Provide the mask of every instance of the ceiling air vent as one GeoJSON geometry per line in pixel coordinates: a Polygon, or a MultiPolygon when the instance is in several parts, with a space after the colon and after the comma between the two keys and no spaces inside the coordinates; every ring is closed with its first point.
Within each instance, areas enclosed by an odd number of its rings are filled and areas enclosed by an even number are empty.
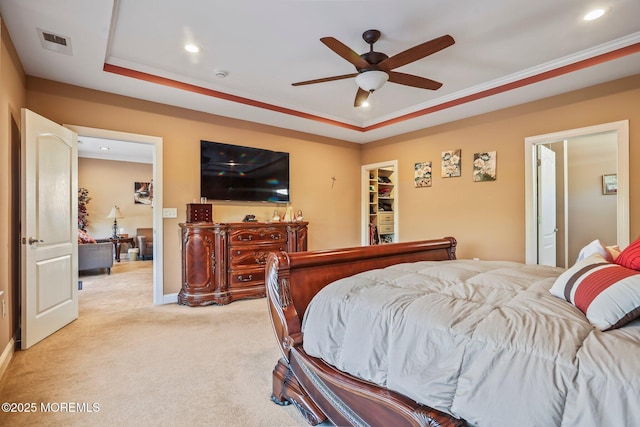
{"type": "Polygon", "coordinates": [[[43,31],[43,38],[47,41],[65,46],[67,45],[67,42],[65,38],[54,34],[48,33],[44,33],[43,31]]]}
{"type": "Polygon", "coordinates": [[[46,31],[38,28],[37,29],[42,47],[46,49],[69,55],[72,55],[72,51],[71,40],[69,37],[62,36],[49,31],[46,31]]]}

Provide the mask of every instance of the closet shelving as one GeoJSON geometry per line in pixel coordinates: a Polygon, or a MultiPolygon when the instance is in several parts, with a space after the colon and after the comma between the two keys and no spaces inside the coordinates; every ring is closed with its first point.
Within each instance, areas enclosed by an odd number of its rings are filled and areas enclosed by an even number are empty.
{"type": "Polygon", "coordinates": [[[394,170],[387,168],[378,168],[369,170],[369,221],[370,233],[369,244],[379,244],[390,243],[394,241],[394,213],[395,205],[394,192],[395,188],[394,177],[394,170]]]}

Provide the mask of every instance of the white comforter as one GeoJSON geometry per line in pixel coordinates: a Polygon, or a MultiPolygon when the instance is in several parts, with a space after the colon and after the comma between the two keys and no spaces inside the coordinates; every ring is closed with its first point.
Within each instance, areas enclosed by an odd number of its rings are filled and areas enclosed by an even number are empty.
{"type": "Polygon", "coordinates": [[[506,262],[458,260],[404,264],[363,273],[328,285],[313,300],[306,311],[303,327],[305,352],[353,375],[399,392],[419,402],[466,420],[471,425],[496,427],[503,426],[640,426],[640,320],[617,330],[601,332],[591,326],[581,312],[568,303],[553,296],[548,291],[563,269],[506,262]]]}

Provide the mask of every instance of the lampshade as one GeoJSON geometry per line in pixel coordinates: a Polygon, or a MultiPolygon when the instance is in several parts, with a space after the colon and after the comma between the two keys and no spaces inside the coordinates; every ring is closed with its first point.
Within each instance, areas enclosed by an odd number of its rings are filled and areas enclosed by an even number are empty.
{"type": "Polygon", "coordinates": [[[370,71],[366,71],[359,74],[355,79],[358,86],[363,90],[370,92],[377,90],[383,86],[386,81],[388,81],[389,75],[383,71],[379,71],[374,70],[370,71]]]}
{"type": "Polygon", "coordinates": [[[107,217],[108,218],[124,218],[119,208],[120,207],[114,206],[111,210],[107,217]]]}

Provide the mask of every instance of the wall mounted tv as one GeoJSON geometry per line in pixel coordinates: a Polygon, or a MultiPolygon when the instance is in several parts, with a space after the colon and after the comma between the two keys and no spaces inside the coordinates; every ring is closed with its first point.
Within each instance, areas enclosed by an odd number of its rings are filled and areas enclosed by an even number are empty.
{"type": "Polygon", "coordinates": [[[214,200],[237,201],[290,202],[289,187],[289,153],[201,140],[201,196],[214,200]]]}

